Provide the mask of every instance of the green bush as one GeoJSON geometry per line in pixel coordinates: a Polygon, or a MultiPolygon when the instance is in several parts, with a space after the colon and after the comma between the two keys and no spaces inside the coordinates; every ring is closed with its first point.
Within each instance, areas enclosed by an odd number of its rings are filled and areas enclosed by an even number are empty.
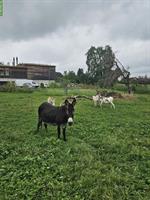
{"type": "Polygon", "coordinates": [[[12,92],[16,91],[16,84],[13,82],[9,82],[5,84],[0,87],[0,91],[7,92],[12,92]]]}
{"type": "Polygon", "coordinates": [[[126,92],[127,91],[127,87],[123,84],[115,84],[113,88],[115,90],[122,91],[126,92]]]}
{"type": "Polygon", "coordinates": [[[49,84],[49,88],[62,88],[62,87],[61,83],[55,82],[53,82],[49,84]]]}
{"type": "Polygon", "coordinates": [[[40,88],[45,88],[44,83],[40,83],[40,88]]]}
{"type": "Polygon", "coordinates": [[[140,94],[150,94],[150,85],[139,84],[134,88],[136,89],[135,93],[140,94]]]}
{"type": "Polygon", "coordinates": [[[16,88],[16,91],[15,92],[27,93],[31,93],[35,90],[34,89],[25,87],[21,88],[20,87],[16,88]]]}
{"type": "Polygon", "coordinates": [[[19,87],[18,88],[14,82],[9,82],[1,86],[0,87],[0,92],[16,92],[29,93],[33,92],[33,89],[32,88],[22,87],[24,88],[19,87]]]}

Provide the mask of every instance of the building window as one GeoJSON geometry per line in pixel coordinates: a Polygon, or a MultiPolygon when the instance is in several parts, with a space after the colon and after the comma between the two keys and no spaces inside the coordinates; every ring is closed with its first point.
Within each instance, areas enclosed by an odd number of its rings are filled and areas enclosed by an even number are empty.
{"type": "Polygon", "coordinates": [[[4,76],[5,74],[4,75],[4,70],[0,70],[0,76],[4,76]]]}
{"type": "Polygon", "coordinates": [[[6,70],[5,72],[5,76],[7,76],[8,78],[9,74],[9,70],[6,70]]]}

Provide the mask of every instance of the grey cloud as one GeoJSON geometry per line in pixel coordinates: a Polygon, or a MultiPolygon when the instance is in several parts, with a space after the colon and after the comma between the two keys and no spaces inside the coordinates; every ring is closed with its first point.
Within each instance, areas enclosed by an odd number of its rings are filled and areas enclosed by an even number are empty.
{"type": "Polygon", "coordinates": [[[0,18],[0,56],[1,54],[0,61],[11,61],[10,59],[14,56],[19,56],[21,62],[31,62],[53,64],[57,64],[57,70],[62,72],[67,69],[74,70],[78,67],[83,67],[86,71],[87,67],[85,61],[85,54],[91,45],[98,46],[104,46],[108,43],[114,50],[119,52],[118,56],[125,66],[130,66],[131,72],[133,75],[137,73],[150,73],[150,64],[148,52],[150,51],[150,29],[148,21],[150,17],[149,11],[150,5],[150,0],[106,0],[108,1],[100,0],[42,0],[4,0],[4,16],[0,18]]]}
{"type": "Polygon", "coordinates": [[[146,1],[130,1],[130,4],[120,4],[116,10],[115,8],[113,13],[112,11],[112,18],[107,25],[108,28],[111,36],[111,38],[120,39],[118,38],[127,39],[127,38],[134,39],[149,40],[150,38],[150,25],[149,21],[150,17],[150,1],[148,0],[144,0],[146,1]],[[113,23],[110,22],[112,21],[113,23]]]}
{"type": "Polygon", "coordinates": [[[76,1],[72,0],[70,1],[64,0],[58,1],[60,0],[42,0],[44,1],[38,0],[5,0],[4,3],[4,16],[0,18],[0,25],[1,29],[0,38],[6,39],[19,40],[32,39],[30,38],[41,37],[49,33],[56,32],[60,28],[65,26],[69,24],[79,23],[84,22],[83,19],[88,20],[87,14],[88,12],[89,16],[92,11],[93,13],[95,9],[99,7],[96,6],[100,4],[99,9],[106,8],[105,3],[102,2],[98,3],[97,2],[93,3],[90,1],[76,1]]]}
{"type": "Polygon", "coordinates": [[[38,37],[42,37],[47,34],[55,32],[60,28],[70,25],[88,25],[90,28],[92,24],[97,24],[101,27],[102,26],[109,32],[111,39],[122,38],[126,38],[133,37],[131,38],[149,39],[150,37],[149,31],[150,27],[148,20],[150,17],[150,11],[149,13],[150,5],[149,0],[145,0],[141,1],[137,0],[133,1],[129,0],[122,1],[116,0],[101,1],[92,0],[94,1],[88,0],[60,0],[43,0],[41,3],[41,0],[4,0],[4,16],[0,18],[0,25],[1,29],[0,38],[6,39],[19,40],[24,40],[33,38],[38,37]]]}
{"type": "Polygon", "coordinates": [[[21,40],[30,39],[36,37],[41,37],[46,34],[49,33],[56,31],[59,28],[66,25],[73,10],[74,6],[73,4],[68,5],[67,8],[63,1],[42,1],[42,2],[38,0],[13,0],[15,1],[10,0],[6,0],[4,3],[4,16],[0,18],[0,23],[1,29],[0,38],[7,39],[21,40]]]}

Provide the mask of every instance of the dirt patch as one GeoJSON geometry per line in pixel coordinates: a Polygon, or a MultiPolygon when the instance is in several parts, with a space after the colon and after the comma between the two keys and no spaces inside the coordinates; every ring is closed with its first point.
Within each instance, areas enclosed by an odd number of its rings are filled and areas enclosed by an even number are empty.
{"type": "Polygon", "coordinates": [[[111,96],[115,99],[123,99],[132,100],[136,98],[133,94],[129,94],[123,93],[125,94],[117,92],[112,92],[102,91],[104,92],[100,93],[101,95],[107,97],[111,96]]]}
{"type": "Polygon", "coordinates": [[[132,94],[122,94],[123,98],[123,99],[134,100],[136,97],[132,94]]]}

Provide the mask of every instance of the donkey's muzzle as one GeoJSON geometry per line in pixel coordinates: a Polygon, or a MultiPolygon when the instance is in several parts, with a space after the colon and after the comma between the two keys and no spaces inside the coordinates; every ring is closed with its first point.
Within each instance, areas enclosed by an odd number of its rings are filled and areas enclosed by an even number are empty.
{"type": "Polygon", "coordinates": [[[69,126],[73,125],[73,118],[69,117],[71,118],[68,118],[68,124],[69,126]]]}

